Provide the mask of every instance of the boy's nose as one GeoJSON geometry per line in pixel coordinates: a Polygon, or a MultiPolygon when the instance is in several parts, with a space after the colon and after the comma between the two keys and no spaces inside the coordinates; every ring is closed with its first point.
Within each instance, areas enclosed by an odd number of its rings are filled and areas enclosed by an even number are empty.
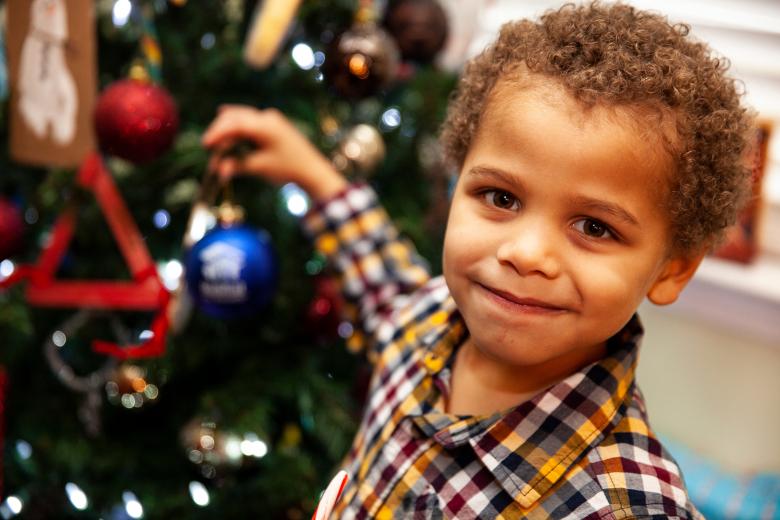
{"type": "Polygon", "coordinates": [[[524,226],[524,229],[517,231],[501,243],[496,254],[499,263],[510,266],[519,274],[524,276],[536,273],[548,278],[555,278],[560,272],[560,265],[556,252],[555,241],[552,237],[552,233],[539,226],[524,226]]]}

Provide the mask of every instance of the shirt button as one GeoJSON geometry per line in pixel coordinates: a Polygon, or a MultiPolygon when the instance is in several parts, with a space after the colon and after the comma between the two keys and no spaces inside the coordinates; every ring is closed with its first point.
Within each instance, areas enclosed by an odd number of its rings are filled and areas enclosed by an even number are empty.
{"type": "Polygon", "coordinates": [[[424,364],[429,373],[433,374],[439,372],[443,367],[444,363],[444,359],[440,356],[432,352],[426,352],[424,359],[424,364]]]}

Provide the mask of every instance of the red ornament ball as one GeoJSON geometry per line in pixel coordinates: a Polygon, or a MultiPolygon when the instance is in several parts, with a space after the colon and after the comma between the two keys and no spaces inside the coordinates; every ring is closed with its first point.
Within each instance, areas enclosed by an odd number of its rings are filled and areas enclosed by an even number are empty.
{"type": "Polygon", "coordinates": [[[0,196],[0,260],[8,258],[20,252],[22,248],[25,226],[23,217],[19,208],[6,198],[0,196]]]}
{"type": "Polygon", "coordinates": [[[101,95],[98,101],[95,113],[95,128],[100,147],[104,152],[127,160],[137,164],[145,163],[156,159],[170,148],[179,126],[178,112],[174,100],[166,90],[158,86],[138,80],[119,80],[109,86],[101,95]]]}
{"type": "Polygon", "coordinates": [[[338,332],[339,326],[343,320],[344,302],[339,286],[332,277],[322,276],[314,280],[315,295],[306,311],[305,321],[307,330],[319,341],[326,342],[333,340],[339,336],[338,332]]]}

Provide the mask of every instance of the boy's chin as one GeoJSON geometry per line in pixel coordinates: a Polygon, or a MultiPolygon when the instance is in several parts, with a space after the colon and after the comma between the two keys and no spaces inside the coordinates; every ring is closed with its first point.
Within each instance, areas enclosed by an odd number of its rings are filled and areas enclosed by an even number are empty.
{"type": "Polygon", "coordinates": [[[562,377],[567,376],[585,366],[602,358],[606,353],[606,340],[596,340],[586,342],[578,341],[574,338],[561,338],[557,341],[551,341],[551,331],[547,331],[544,337],[536,338],[531,335],[515,339],[508,339],[503,335],[480,334],[472,335],[472,340],[475,347],[488,358],[511,368],[524,370],[537,369],[546,372],[551,371],[562,377]]]}

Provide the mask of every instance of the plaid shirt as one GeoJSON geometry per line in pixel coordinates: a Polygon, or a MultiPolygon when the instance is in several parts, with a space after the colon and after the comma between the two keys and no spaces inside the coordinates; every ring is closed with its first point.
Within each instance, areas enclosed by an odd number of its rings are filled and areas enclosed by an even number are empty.
{"type": "Polygon", "coordinates": [[[451,369],[455,351],[468,332],[442,277],[431,279],[423,261],[400,237],[369,187],[353,185],[343,193],[308,213],[303,225],[341,276],[342,288],[356,326],[348,346],[365,350],[374,367],[368,400],[360,428],[344,465],[351,478],[336,511],[342,518],[486,519],[551,518],[702,518],[688,499],[678,466],[649,429],[643,399],[633,379],[642,329],[636,316],[608,342],[607,357],[575,373],[516,408],[489,416],[456,416],[445,412],[441,404],[450,390],[451,369]]]}

